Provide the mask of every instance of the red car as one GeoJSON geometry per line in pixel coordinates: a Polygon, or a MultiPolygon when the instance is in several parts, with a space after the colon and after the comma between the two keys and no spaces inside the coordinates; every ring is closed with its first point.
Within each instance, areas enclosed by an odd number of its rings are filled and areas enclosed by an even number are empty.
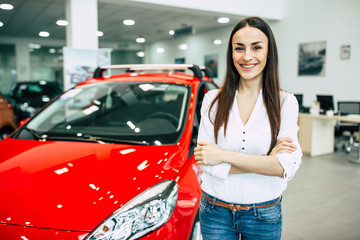
{"type": "Polygon", "coordinates": [[[197,65],[173,65],[121,65],[98,68],[92,78],[67,91],[55,99],[21,127],[11,136],[0,142],[0,239],[13,240],[37,240],[41,239],[82,240],[167,239],[201,239],[197,212],[201,194],[199,169],[194,160],[193,151],[196,143],[202,97],[209,90],[218,87],[197,65]],[[125,73],[106,77],[103,71],[114,68],[128,69],[125,73]],[[170,70],[177,71],[155,72],[150,70],[170,70]],[[186,73],[189,69],[194,72],[190,74],[186,73]]]}

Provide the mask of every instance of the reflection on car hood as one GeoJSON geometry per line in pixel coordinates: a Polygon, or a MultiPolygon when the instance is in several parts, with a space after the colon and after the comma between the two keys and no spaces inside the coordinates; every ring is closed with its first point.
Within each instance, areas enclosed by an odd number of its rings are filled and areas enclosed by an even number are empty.
{"type": "Polygon", "coordinates": [[[66,230],[90,231],[103,221],[109,215],[125,203],[144,190],[158,182],[174,177],[187,159],[187,155],[180,151],[181,147],[176,145],[170,146],[135,146],[127,145],[46,141],[46,142],[26,140],[6,139],[0,143],[0,222],[21,225],[66,230]]]}

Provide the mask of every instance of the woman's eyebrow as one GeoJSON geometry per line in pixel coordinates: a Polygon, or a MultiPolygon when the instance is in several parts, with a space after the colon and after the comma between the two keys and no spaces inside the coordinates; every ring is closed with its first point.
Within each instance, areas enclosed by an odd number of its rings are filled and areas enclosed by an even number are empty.
{"type": "MultiPolygon", "coordinates": [[[[260,43],[264,43],[262,41],[259,41],[251,43],[251,45],[256,45],[260,43]]],[[[235,44],[240,46],[244,46],[244,44],[242,43],[235,43],[235,44]]]]}

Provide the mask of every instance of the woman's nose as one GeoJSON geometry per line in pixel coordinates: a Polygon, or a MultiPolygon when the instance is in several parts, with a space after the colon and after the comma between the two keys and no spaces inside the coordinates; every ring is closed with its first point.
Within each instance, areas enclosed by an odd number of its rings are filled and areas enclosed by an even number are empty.
{"type": "Polygon", "coordinates": [[[252,54],[250,50],[245,50],[243,57],[244,60],[247,61],[251,60],[252,58],[252,54]]]}

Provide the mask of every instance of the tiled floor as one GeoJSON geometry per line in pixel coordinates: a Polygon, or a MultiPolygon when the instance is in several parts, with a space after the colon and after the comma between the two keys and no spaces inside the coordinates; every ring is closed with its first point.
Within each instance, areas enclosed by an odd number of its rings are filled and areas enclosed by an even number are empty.
{"type": "Polygon", "coordinates": [[[303,156],[302,163],[295,177],[288,183],[288,187],[283,196],[283,214],[284,218],[283,227],[283,240],[360,240],[360,165],[354,164],[348,161],[348,157],[357,158],[356,149],[349,155],[342,152],[337,152],[333,154],[316,157],[303,156]]]}

